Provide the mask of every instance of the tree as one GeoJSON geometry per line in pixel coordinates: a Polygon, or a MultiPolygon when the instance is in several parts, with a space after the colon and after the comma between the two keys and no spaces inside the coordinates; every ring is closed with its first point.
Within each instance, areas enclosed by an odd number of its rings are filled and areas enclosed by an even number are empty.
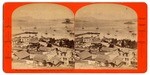
{"type": "Polygon", "coordinates": [[[121,45],[121,47],[125,47],[125,42],[126,41],[122,40],[121,45]]]}
{"type": "Polygon", "coordinates": [[[115,39],[113,38],[111,42],[112,44],[116,45],[117,43],[117,39],[115,39]]]}
{"type": "Polygon", "coordinates": [[[105,62],[105,66],[108,67],[109,65],[109,61],[107,59],[105,62]]]}
{"type": "Polygon", "coordinates": [[[48,42],[49,43],[54,44],[56,40],[54,39],[56,38],[50,38],[48,42]]]}
{"type": "Polygon", "coordinates": [[[48,47],[52,47],[52,44],[48,43],[47,46],[48,47]]]}
{"type": "Polygon", "coordinates": [[[69,44],[70,46],[70,48],[74,48],[74,41],[72,39],[69,44]]]}
{"type": "Polygon", "coordinates": [[[40,45],[40,43],[37,43],[37,51],[39,51],[40,45]]]}
{"type": "Polygon", "coordinates": [[[60,40],[59,45],[61,48],[63,45],[62,40],[60,40]]]}
{"type": "Polygon", "coordinates": [[[109,47],[112,48],[114,48],[114,44],[112,43],[110,43],[109,47]]]}

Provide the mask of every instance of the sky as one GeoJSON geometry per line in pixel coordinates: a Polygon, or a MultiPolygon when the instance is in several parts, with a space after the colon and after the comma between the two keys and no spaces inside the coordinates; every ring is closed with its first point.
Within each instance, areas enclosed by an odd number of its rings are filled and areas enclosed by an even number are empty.
{"type": "Polygon", "coordinates": [[[118,20],[133,19],[137,19],[137,15],[135,11],[129,7],[123,5],[117,4],[90,4],[92,5],[88,5],[83,7],[78,10],[75,17],[77,18],[80,17],[93,17],[97,19],[104,20],[118,20]]]}
{"type": "Polygon", "coordinates": [[[38,3],[34,4],[30,4],[24,5],[20,7],[18,7],[13,13],[13,17],[12,15],[13,19],[16,19],[22,17],[31,17],[37,19],[57,19],[68,18],[72,18],[73,16],[73,15],[72,11],[68,8],[64,6],[56,4],[45,3],[41,4],[43,3],[38,3]]]}

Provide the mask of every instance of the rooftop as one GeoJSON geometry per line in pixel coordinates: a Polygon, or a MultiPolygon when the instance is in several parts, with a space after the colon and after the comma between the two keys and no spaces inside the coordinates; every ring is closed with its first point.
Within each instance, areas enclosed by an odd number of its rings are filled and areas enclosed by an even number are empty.
{"type": "Polygon", "coordinates": [[[14,54],[21,59],[25,58],[29,56],[29,55],[30,54],[25,51],[18,51],[20,52],[15,52],[14,54]]]}

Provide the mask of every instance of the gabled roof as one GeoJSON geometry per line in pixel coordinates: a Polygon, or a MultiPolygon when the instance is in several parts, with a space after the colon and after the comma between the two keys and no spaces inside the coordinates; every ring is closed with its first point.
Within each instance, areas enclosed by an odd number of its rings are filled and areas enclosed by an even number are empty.
{"type": "Polygon", "coordinates": [[[85,59],[92,56],[88,51],[84,51],[80,53],[79,52],[79,57],[84,60],[85,59]]]}
{"type": "Polygon", "coordinates": [[[109,60],[110,57],[106,55],[104,55],[98,54],[96,58],[93,60],[98,61],[105,62],[107,59],[109,62],[110,58],[109,60]]]}
{"type": "Polygon", "coordinates": [[[111,51],[116,50],[116,48],[112,48],[106,47],[102,47],[101,50],[103,51],[107,51],[107,52],[111,51]]]}
{"type": "Polygon", "coordinates": [[[40,47],[39,50],[42,51],[47,51],[48,49],[48,47],[40,47]]]}
{"type": "Polygon", "coordinates": [[[108,56],[110,57],[110,60],[112,60],[118,56],[119,56],[119,55],[118,51],[111,51],[113,52],[109,52],[108,56]]]}
{"type": "Polygon", "coordinates": [[[22,38],[20,37],[14,37],[13,36],[12,41],[18,41],[22,38]]]}
{"type": "Polygon", "coordinates": [[[123,60],[123,58],[119,56],[118,56],[116,57],[112,60],[112,61],[116,63],[117,65],[121,63],[123,60]]]}
{"type": "Polygon", "coordinates": [[[121,48],[122,51],[125,52],[129,53],[129,51],[135,51],[136,53],[136,50],[129,48],[121,48]]]}
{"type": "Polygon", "coordinates": [[[135,59],[136,62],[137,60],[137,56],[135,56],[130,59],[133,60],[135,59]]]}
{"type": "Polygon", "coordinates": [[[28,54],[30,53],[28,53],[25,51],[18,51],[20,52],[15,52],[14,54],[21,59],[25,58],[31,55],[28,54]]]}
{"type": "Polygon", "coordinates": [[[30,41],[30,43],[38,43],[39,42],[38,38],[31,38],[30,41]]]}
{"type": "Polygon", "coordinates": [[[45,61],[50,62],[56,65],[56,64],[60,62],[61,60],[56,54],[55,56],[48,60],[45,61]]]}
{"type": "Polygon", "coordinates": [[[50,53],[46,54],[47,58],[46,61],[50,61],[53,57],[57,55],[56,53],[50,53]]]}
{"type": "Polygon", "coordinates": [[[47,43],[45,42],[40,42],[42,41],[38,42],[42,45],[46,45],[47,47],[47,43]]]}
{"type": "Polygon", "coordinates": [[[40,54],[36,54],[33,59],[33,60],[42,62],[42,61],[47,59],[47,56],[45,55],[40,54]]]}

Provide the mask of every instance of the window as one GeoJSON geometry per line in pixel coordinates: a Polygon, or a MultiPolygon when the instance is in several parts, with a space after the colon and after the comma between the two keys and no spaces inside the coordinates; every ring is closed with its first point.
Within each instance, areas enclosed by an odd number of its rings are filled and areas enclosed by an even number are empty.
{"type": "Polygon", "coordinates": [[[129,61],[129,58],[125,58],[125,61],[129,61]]]}
{"type": "Polygon", "coordinates": [[[63,58],[64,61],[68,60],[66,59],[68,58],[63,58]]]}

